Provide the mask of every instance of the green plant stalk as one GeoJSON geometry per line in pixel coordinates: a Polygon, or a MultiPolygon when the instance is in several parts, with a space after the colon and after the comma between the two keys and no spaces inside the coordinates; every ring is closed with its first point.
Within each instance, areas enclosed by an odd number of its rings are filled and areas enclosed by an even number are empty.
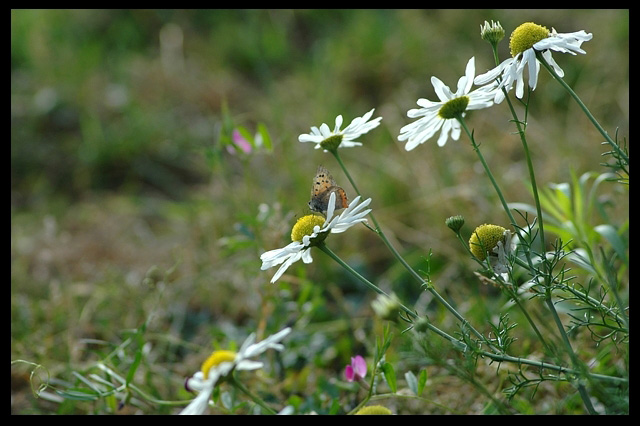
{"type": "MultiPolygon", "coordinates": [[[[579,374],[576,370],[543,362],[526,359],[503,354],[498,354],[485,351],[477,351],[478,354],[492,359],[496,361],[535,366],[569,374],[579,374]]],[[[327,247],[324,242],[316,246],[320,249],[353,275],[360,281],[379,294],[387,295],[386,293],[374,284],[369,281],[343,261],[343,260],[327,247]]],[[[468,346],[429,323],[427,325],[429,329],[452,343],[455,347],[464,352],[468,346]]],[[[626,379],[598,374],[586,373],[590,378],[615,382],[624,383],[629,382],[626,379]]],[[[413,318],[419,318],[414,312],[402,305],[402,309],[413,318]]]]}
{"type": "MultiPolygon", "coordinates": [[[[509,208],[500,188],[482,154],[478,146],[472,133],[468,128],[463,117],[459,115],[458,120],[465,131],[471,142],[472,146],[483,166],[502,204],[504,209],[510,220],[513,227],[517,230],[517,224],[509,208]]],[[[519,302],[518,305],[525,314],[525,316],[545,347],[549,349],[548,345],[532,319],[524,309],[524,308],[519,302]]],[[[527,259],[531,268],[533,264],[527,251],[527,259]]],[[[543,234],[542,225],[542,220],[539,220],[539,224],[542,235],[543,234]]],[[[538,215],[540,216],[539,202],[535,202],[538,207],[538,215]]],[[[531,166],[529,171],[533,173],[531,166]]],[[[537,190],[536,192],[536,201],[537,199],[537,190]]]]}
{"type": "Polygon", "coordinates": [[[373,394],[374,387],[374,383],[377,371],[378,364],[377,359],[374,363],[371,374],[371,378],[369,383],[366,397],[354,408],[347,414],[351,415],[354,414],[368,403],[368,401],[372,398],[373,394]]]}
{"type": "MultiPolygon", "coordinates": [[[[600,301],[576,289],[564,284],[562,284],[561,290],[574,294],[578,298],[582,301],[588,304],[593,308],[597,310],[603,310],[614,318],[617,322],[621,323],[625,323],[627,326],[623,331],[628,332],[628,327],[628,321],[626,317],[620,317],[620,315],[605,305],[600,301]]],[[[523,268],[527,268],[528,266],[525,262],[516,257],[515,262],[523,268]]],[[[553,284],[557,284],[555,280],[553,284]]],[[[622,306],[621,303],[617,305],[622,306]]]]}
{"type": "MultiPolygon", "coordinates": [[[[507,91],[503,86],[502,91],[506,100],[515,123],[519,134],[521,135],[521,140],[524,136],[524,131],[521,127],[521,123],[518,118],[512,103],[508,95],[507,91]]],[[[497,48],[497,43],[492,43],[492,49],[496,66],[500,64],[499,54],[497,48]]],[[[537,195],[537,189],[535,195],[538,217],[540,222],[542,221],[540,205],[537,195]]],[[[527,154],[527,158],[530,175],[533,183],[535,183],[535,178],[533,175],[533,169],[530,162],[530,158],[527,154]]],[[[527,250],[525,254],[529,264],[529,268],[533,269],[533,264],[531,260],[530,254],[527,250]]],[[[540,228],[540,232],[542,237],[541,242],[542,240],[543,254],[544,252],[544,237],[543,228],[540,228]]],[[[510,213],[509,209],[505,207],[507,213],[511,219],[514,226],[516,225],[510,213]]],[[[464,127],[468,135],[469,133],[468,129],[464,127]]],[[[526,139],[522,142],[526,145],[526,139]]],[[[475,148],[475,143],[472,138],[472,144],[473,142],[475,148]]],[[[479,149],[475,150],[480,154],[479,149]]],[[[488,171],[488,167],[484,168],[488,171]]],[[[528,149],[525,150],[528,154],[528,149]]]]}
{"type": "MultiPolygon", "coordinates": [[[[550,290],[547,290],[547,297],[545,301],[551,313],[556,326],[560,332],[562,340],[571,359],[574,367],[579,367],[579,362],[577,356],[572,347],[569,339],[564,329],[564,327],[559,317],[551,299],[551,294],[550,290]]],[[[590,398],[586,389],[579,379],[577,384],[578,390],[587,410],[591,414],[597,414],[591,402],[590,398]]],[[[584,376],[581,373],[579,377],[584,376]]]]}
{"type": "MultiPolygon", "coordinates": [[[[389,295],[377,286],[368,280],[352,268],[338,256],[323,242],[316,246],[343,267],[368,287],[377,293],[389,297],[389,295]]],[[[427,325],[428,328],[440,336],[451,342],[454,346],[459,348],[464,351],[466,349],[466,345],[435,326],[429,322],[427,325]]],[[[418,319],[419,317],[415,312],[400,303],[401,309],[409,316],[414,319],[418,319]]]]}
{"type": "MultiPolygon", "coordinates": [[[[376,293],[390,297],[389,295],[377,286],[368,280],[352,268],[338,256],[323,242],[322,242],[316,246],[348,271],[353,275],[360,281],[376,293]]],[[[415,319],[420,317],[413,311],[402,304],[400,304],[402,310],[406,313],[411,317],[415,319]]]]}
{"type": "MultiPolygon", "coordinates": [[[[578,360],[569,340],[563,325],[558,315],[551,297],[551,290],[552,281],[551,272],[544,256],[545,250],[544,222],[541,209],[541,205],[536,183],[535,174],[525,134],[522,128],[509,97],[504,94],[506,98],[519,134],[525,155],[530,176],[531,186],[537,211],[539,232],[541,244],[541,252],[543,268],[543,274],[545,281],[546,293],[545,302],[552,315],[555,324],[561,336],[564,345],[572,361],[573,366],[578,368],[578,360]]],[[[578,382],[578,390],[587,410],[591,414],[596,414],[586,389],[582,383],[578,382]]],[[[542,60],[546,67],[556,79],[561,80],[550,68],[544,59],[541,54],[536,53],[537,57],[542,60]]],[[[562,81],[565,86],[570,92],[574,92],[562,81]]],[[[584,107],[586,113],[590,116],[588,110],[584,107]]],[[[579,99],[576,95],[575,99],[580,103],[579,99]]],[[[596,120],[597,127],[601,128],[596,120]]]]}
{"type": "MultiPolygon", "coordinates": [[[[521,126],[521,123],[518,118],[511,100],[508,96],[507,90],[503,87],[502,89],[510,111],[514,119],[514,122],[520,135],[525,151],[529,173],[532,184],[540,229],[542,251],[544,252],[544,234],[541,209],[537,189],[535,185],[535,176],[527,144],[524,135],[524,131],[521,126]]],[[[499,65],[500,61],[496,43],[492,43],[492,49],[496,65],[499,65]]],[[[530,267],[533,267],[528,250],[526,254],[530,267]]],[[[515,226],[515,222],[512,219],[512,222],[515,226]]],[[[465,130],[468,131],[465,126],[465,130]]]]}
{"type": "MultiPolygon", "coordinates": [[[[540,361],[531,360],[512,356],[499,354],[483,351],[479,351],[478,354],[496,361],[503,362],[508,362],[520,365],[528,365],[543,369],[547,369],[567,374],[581,375],[582,373],[574,369],[555,365],[540,361]]],[[[591,379],[623,384],[628,383],[628,379],[619,377],[587,372],[586,375],[591,379]]]]}
{"type": "Polygon", "coordinates": [[[237,389],[245,394],[268,413],[274,415],[278,413],[267,405],[263,400],[253,393],[246,388],[241,382],[237,380],[233,374],[227,378],[227,381],[233,385],[237,389]]]}
{"type": "Polygon", "coordinates": [[[549,65],[540,52],[536,51],[536,57],[538,60],[569,94],[576,102],[583,111],[587,117],[606,140],[617,153],[620,157],[624,159],[627,164],[629,164],[629,158],[617,144],[612,139],[595,118],[578,96],[571,88],[549,65]]]}
{"type": "Polygon", "coordinates": [[[545,244],[544,229],[544,225],[540,201],[536,183],[535,174],[528,145],[526,139],[524,130],[522,128],[512,103],[505,91],[505,98],[508,104],[518,131],[524,151],[530,178],[532,190],[538,218],[538,223],[542,254],[543,259],[544,261],[545,244]]]}
{"type": "MultiPolygon", "coordinates": [[[[424,280],[405,260],[390,242],[387,238],[372,212],[368,214],[375,226],[374,232],[376,232],[394,256],[404,267],[420,284],[425,286],[429,292],[433,295],[436,300],[440,303],[460,321],[472,331],[476,336],[484,341],[486,341],[483,335],[479,332],[452,306],[439,294],[435,288],[424,280]]],[[[334,156],[345,173],[348,179],[358,195],[362,195],[341,159],[338,153],[337,149],[330,151],[334,156]]]]}
{"type": "Polygon", "coordinates": [[[517,223],[510,210],[500,188],[495,179],[489,168],[487,163],[478,146],[472,133],[468,128],[464,119],[460,114],[456,119],[460,123],[471,142],[472,146],[478,157],[499,198],[505,212],[514,228],[517,228],[517,223]]]}
{"type": "MultiPolygon", "coordinates": [[[[542,334],[539,330],[537,326],[525,308],[520,302],[519,298],[517,297],[517,293],[512,293],[510,290],[510,295],[527,320],[530,325],[538,337],[549,353],[553,353],[542,334]]],[[[459,230],[455,233],[457,237],[465,248],[470,256],[475,259],[475,257],[469,248],[468,243],[461,236],[459,230]]],[[[481,266],[483,263],[476,259],[481,266]]],[[[516,261],[521,261],[516,258],[516,261]]],[[[525,263],[525,268],[527,268],[525,263]]]]}
{"type": "MultiPolygon", "coordinates": [[[[572,361],[573,366],[577,368],[577,357],[571,345],[562,323],[559,318],[551,297],[551,293],[550,289],[552,284],[551,272],[546,261],[545,250],[544,222],[541,209],[541,205],[538,192],[533,165],[525,134],[522,128],[509,97],[505,94],[506,98],[519,134],[527,162],[528,169],[538,217],[538,223],[541,246],[541,252],[543,268],[543,274],[547,290],[545,300],[554,320],[554,322],[560,334],[565,347],[572,361]]],[[[587,392],[582,383],[578,383],[578,390],[587,410],[591,414],[596,414],[587,392]]]]}

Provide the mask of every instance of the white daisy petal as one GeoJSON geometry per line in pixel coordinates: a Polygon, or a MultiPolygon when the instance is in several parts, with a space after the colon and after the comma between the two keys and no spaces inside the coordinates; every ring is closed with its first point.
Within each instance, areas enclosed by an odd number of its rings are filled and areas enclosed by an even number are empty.
{"type": "Polygon", "coordinates": [[[441,80],[434,76],[432,76],[431,81],[435,92],[437,97],[439,98],[441,102],[445,102],[452,99],[454,96],[449,87],[444,84],[441,80]]]}
{"type": "Polygon", "coordinates": [[[448,120],[443,123],[440,135],[437,141],[437,145],[441,147],[445,145],[447,140],[449,136],[449,132],[451,128],[451,121],[453,120],[448,120]]]}
{"type": "Polygon", "coordinates": [[[511,65],[513,58],[508,58],[496,67],[490,70],[485,73],[478,76],[474,78],[474,84],[479,85],[483,85],[487,83],[496,79],[502,73],[504,69],[511,65]]]}
{"type": "Polygon", "coordinates": [[[293,242],[283,248],[271,250],[264,253],[260,256],[262,263],[261,270],[265,270],[275,266],[281,265],[269,282],[275,283],[292,264],[301,259],[306,264],[312,263],[311,249],[313,240],[321,233],[340,233],[361,222],[366,222],[365,217],[371,210],[362,210],[372,202],[370,198],[361,203],[359,195],[338,215],[334,216],[335,212],[335,204],[336,194],[332,193],[330,197],[327,215],[322,226],[315,225],[311,234],[302,236],[302,241],[298,242],[293,242]]]}
{"type": "Polygon", "coordinates": [[[248,360],[243,360],[239,362],[238,362],[235,369],[239,371],[243,371],[254,370],[262,368],[265,365],[261,362],[248,360]]]}
{"type": "Polygon", "coordinates": [[[201,391],[198,394],[179,414],[182,415],[198,415],[203,414],[208,406],[210,397],[214,387],[213,384],[209,389],[201,391]]]}
{"type": "Polygon", "coordinates": [[[543,56],[547,62],[554,70],[559,77],[564,77],[564,71],[561,69],[553,58],[551,51],[547,50],[542,53],[543,56]]]}
{"type": "Polygon", "coordinates": [[[343,119],[342,115],[338,115],[335,120],[335,127],[333,133],[338,133],[340,130],[341,124],[342,126],[343,119]]]}
{"type": "Polygon", "coordinates": [[[375,109],[372,109],[361,117],[354,118],[348,126],[342,130],[343,119],[342,115],[338,115],[335,120],[335,126],[332,132],[327,124],[323,123],[319,129],[315,127],[311,127],[311,133],[299,135],[298,140],[301,142],[313,142],[317,144],[314,148],[318,149],[322,148],[321,143],[330,137],[338,135],[342,136],[342,140],[338,148],[345,148],[359,146],[363,145],[355,140],[379,125],[382,117],[378,117],[370,121],[370,119],[375,109]]]}
{"type": "MultiPolygon", "coordinates": [[[[559,34],[553,28],[549,36],[535,43],[531,47],[504,61],[499,65],[491,70],[478,76],[474,80],[475,84],[485,84],[501,76],[501,81],[499,87],[511,91],[515,82],[516,92],[516,97],[522,98],[524,94],[524,81],[523,72],[526,67],[529,75],[528,80],[529,87],[533,90],[537,87],[540,63],[535,56],[536,51],[541,52],[544,58],[559,76],[563,77],[564,73],[552,57],[551,52],[568,53],[573,55],[587,53],[580,47],[583,42],[591,40],[592,34],[581,30],[576,32],[559,34]]],[[[495,93],[494,103],[500,103],[504,98],[504,93],[498,89],[495,93]]]]}
{"type": "Polygon", "coordinates": [[[467,98],[466,110],[476,110],[492,106],[497,98],[501,100],[498,94],[500,87],[494,80],[504,68],[512,63],[505,61],[496,69],[490,71],[474,79],[475,71],[475,60],[473,56],[467,63],[465,69],[465,75],[458,80],[456,94],[452,93],[448,86],[435,76],[430,77],[435,92],[440,101],[433,102],[423,98],[418,99],[417,103],[421,108],[410,109],[406,115],[410,118],[420,118],[412,123],[403,126],[400,130],[399,141],[406,141],[405,150],[409,151],[433,137],[439,130],[441,133],[437,141],[438,146],[444,146],[450,135],[453,140],[459,139],[461,129],[456,118],[444,118],[439,115],[443,106],[448,102],[463,96],[467,98]],[[489,83],[475,90],[470,91],[475,80],[475,83],[484,82],[489,83]]]}
{"type": "Polygon", "coordinates": [[[327,207],[326,220],[330,221],[333,215],[335,209],[336,199],[336,193],[332,191],[329,198],[329,202],[327,207]]]}
{"type": "Polygon", "coordinates": [[[473,83],[475,72],[475,59],[473,56],[468,62],[465,71],[465,76],[464,85],[459,85],[458,90],[456,94],[460,96],[470,92],[473,83]]]}
{"type": "Polygon", "coordinates": [[[536,60],[534,50],[530,50],[524,53],[528,56],[526,62],[528,66],[529,80],[529,87],[534,91],[537,85],[539,67],[540,67],[539,61],[536,60]]]}
{"type": "Polygon", "coordinates": [[[254,370],[262,368],[265,365],[259,361],[255,361],[248,359],[259,355],[269,349],[282,351],[285,347],[279,342],[291,332],[291,328],[287,327],[275,334],[268,337],[261,342],[255,343],[255,332],[249,335],[235,355],[235,359],[231,362],[226,361],[211,367],[207,372],[199,371],[186,381],[188,390],[198,392],[198,395],[179,413],[183,415],[194,415],[203,414],[206,410],[209,404],[210,397],[217,383],[221,377],[226,376],[234,370],[254,370]],[[205,374],[208,374],[208,379],[204,378],[205,374]]]}

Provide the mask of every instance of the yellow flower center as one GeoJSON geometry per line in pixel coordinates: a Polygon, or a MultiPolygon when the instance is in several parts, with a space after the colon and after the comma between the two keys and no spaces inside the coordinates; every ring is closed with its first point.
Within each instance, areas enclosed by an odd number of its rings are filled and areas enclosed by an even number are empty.
{"type": "Polygon", "coordinates": [[[354,414],[359,415],[391,415],[392,413],[389,409],[383,406],[378,405],[374,405],[372,406],[368,406],[364,407],[354,414]]]}
{"type": "Polygon", "coordinates": [[[499,241],[503,241],[506,229],[497,225],[483,224],[485,225],[478,226],[473,233],[469,241],[470,250],[475,257],[481,261],[485,260],[487,256],[487,252],[492,253],[493,248],[495,248],[499,241]]]}
{"type": "Polygon", "coordinates": [[[521,25],[514,30],[511,35],[509,44],[512,57],[514,57],[518,54],[528,49],[532,48],[534,44],[550,36],[550,32],[546,27],[530,22],[521,24],[521,25]]]}
{"type": "Polygon", "coordinates": [[[325,223],[325,218],[321,216],[311,214],[313,215],[307,215],[298,219],[296,223],[293,227],[291,233],[291,240],[295,242],[296,241],[302,241],[303,237],[307,235],[311,235],[316,225],[321,227],[325,223]]]}
{"type": "Polygon", "coordinates": [[[205,379],[207,379],[210,369],[224,362],[232,362],[235,360],[236,354],[235,352],[227,350],[217,350],[212,353],[203,363],[201,367],[205,379]]]}

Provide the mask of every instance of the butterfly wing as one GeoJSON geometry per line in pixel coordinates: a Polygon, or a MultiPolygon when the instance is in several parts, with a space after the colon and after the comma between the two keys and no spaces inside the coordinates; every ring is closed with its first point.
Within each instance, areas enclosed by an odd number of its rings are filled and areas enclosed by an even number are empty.
{"type": "Polygon", "coordinates": [[[311,195],[312,198],[317,197],[330,187],[336,186],[336,182],[328,170],[323,166],[319,165],[317,170],[316,175],[313,180],[311,195]]]}

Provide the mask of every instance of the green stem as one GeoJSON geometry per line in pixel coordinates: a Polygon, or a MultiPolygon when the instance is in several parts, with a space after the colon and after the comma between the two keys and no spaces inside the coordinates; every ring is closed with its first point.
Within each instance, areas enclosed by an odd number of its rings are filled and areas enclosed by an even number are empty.
{"type": "MultiPolygon", "coordinates": [[[[479,338],[486,341],[483,335],[479,332],[452,306],[441,296],[433,286],[425,281],[406,261],[389,241],[372,212],[368,214],[375,226],[374,232],[376,232],[394,256],[412,276],[418,282],[426,288],[434,297],[441,304],[460,321],[467,327],[479,338]]],[[[362,196],[355,183],[341,159],[337,150],[329,151],[334,155],[357,194],[362,196]]]]}
{"type": "MultiPolygon", "coordinates": [[[[547,343],[545,339],[535,323],[520,301],[516,291],[510,290],[509,291],[509,287],[505,287],[509,293],[510,296],[514,301],[527,320],[530,325],[538,337],[550,354],[552,351],[550,347],[547,343]]],[[[456,235],[471,257],[475,258],[468,245],[466,241],[464,241],[458,231],[456,235]]],[[[515,262],[522,266],[524,262],[516,257],[515,262]]],[[[481,264],[483,262],[477,261],[481,264]]],[[[525,263],[525,268],[527,268],[525,263]]]]}
{"type": "MultiPolygon", "coordinates": [[[[548,369],[566,374],[581,375],[582,373],[574,369],[564,367],[555,365],[540,361],[536,361],[523,358],[515,357],[509,355],[499,354],[484,351],[480,351],[478,354],[496,361],[503,362],[508,362],[520,365],[528,365],[544,369],[548,369]]],[[[606,381],[614,383],[628,383],[628,379],[614,376],[610,376],[587,372],[586,375],[590,378],[596,380],[606,381]]]]}
{"type": "MultiPolygon", "coordinates": [[[[338,263],[353,275],[360,281],[372,290],[379,294],[389,297],[389,295],[377,286],[368,280],[352,268],[338,256],[323,242],[316,246],[326,254],[338,263]]],[[[420,318],[417,314],[402,304],[400,304],[402,310],[406,312],[410,316],[415,319],[420,318]]]]}
{"type": "MultiPolygon", "coordinates": [[[[548,369],[569,374],[579,374],[576,370],[543,362],[520,358],[504,354],[500,354],[484,351],[477,351],[479,355],[498,361],[535,366],[541,368],[548,369]]],[[[332,251],[323,242],[317,246],[319,248],[346,269],[358,279],[370,288],[379,294],[388,295],[382,290],[374,284],[369,281],[343,261],[332,251]]],[[[429,323],[428,328],[440,336],[451,342],[455,347],[464,352],[468,346],[429,323]]],[[[627,379],[610,376],[588,373],[586,374],[589,378],[621,383],[627,383],[627,379]]],[[[402,305],[401,308],[409,315],[414,318],[419,318],[414,312],[402,305]]]]}
{"type": "Polygon", "coordinates": [[[510,210],[499,186],[496,181],[487,164],[478,146],[475,141],[473,134],[469,130],[463,117],[460,115],[457,119],[463,128],[469,138],[476,153],[499,198],[502,205],[511,222],[515,229],[517,229],[517,223],[510,210]]]}
{"type": "Polygon", "coordinates": [[[547,70],[561,85],[577,103],[587,117],[606,140],[617,153],[620,157],[624,159],[627,164],[629,163],[629,158],[617,144],[612,139],[595,118],[578,96],[571,88],[553,69],[546,61],[541,53],[536,51],[536,57],[538,60],[547,70]]]}
{"type": "Polygon", "coordinates": [[[261,407],[269,414],[275,415],[277,412],[267,405],[263,400],[253,393],[246,388],[241,382],[237,380],[233,374],[228,377],[228,381],[237,389],[244,393],[258,405],[261,407]]]}
{"type": "MultiPolygon", "coordinates": [[[[562,340],[571,359],[574,367],[579,367],[579,362],[577,356],[573,350],[569,339],[564,329],[564,327],[559,317],[551,299],[550,291],[548,291],[546,302],[552,314],[553,319],[561,335],[562,340]]],[[[597,414],[592,404],[587,391],[583,384],[582,384],[578,378],[578,390],[587,410],[591,414],[597,414]]],[[[584,373],[580,373],[580,377],[584,376],[584,373]]]]}
{"type": "MultiPolygon", "coordinates": [[[[323,242],[316,246],[343,267],[368,287],[377,293],[389,297],[389,295],[377,286],[368,280],[352,268],[338,256],[323,242]]],[[[466,349],[466,345],[435,326],[429,322],[427,324],[427,328],[449,341],[457,348],[463,351],[466,349]]],[[[418,319],[419,317],[415,312],[400,303],[401,309],[409,316],[414,319],[418,319]]]]}
{"type": "MultiPolygon", "coordinates": [[[[524,131],[511,102],[505,92],[505,97],[507,101],[519,133],[526,159],[538,218],[538,223],[541,246],[541,253],[543,269],[542,274],[545,280],[545,286],[547,289],[545,300],[566,348],[574,366],[577,367],[577,358],[572,348],[561,321],[560,320],[552,300],[550,290],[552,283],[551,272],[545,256],[545,248],[544,223],[535,176],[534,168],[532,163],[531,156],[524,131]]],[[[591,414],[596,414],[587,392],[583,385],[579,382],[578,390],[588,412],[591,414]]],[[[531,263],[528,253],[526,254],[530,265],[531,263]]],[[[543,60],[542,55],[537,55],[543,60]]],[[[547,69],[551,68],[546,64],[547,69]]]]}
{"type": "Polygon", "coordinates": [[[505,94],[505,96],[518,131],[525,154],[533,194],[538,218],[538,223],[541,245],[541,251],[544,261],[545,244],[544,229],[544,225],[538,191],[536,183],[535,174],[526,138],[525,133],[518,118],[510,98],[505,94]]]}
{"type": "MultiPolygon", "coordinates": [[[[629,329],[627,316],[621,316],[611,308],[607,306],[601,301],[594,298],[593,297],[565,284],[561,284],[560,289],[572,294],[582,301],[598,311],[602,311],[611,316],[616,322],[623,324],[627,327],[620,331],[628,332],[629,329]]],[[[529,267],[523,260],[516,258],[515,262],[525,269],[529,267]]],[[[536,269],[530,269],[536,272],[533,276],[541,275],[540,271],[536,269]]],[[[554,279],[553,284],[555,285],[560,284],[554,279]]],[[[618,299],[618,306],[622,306],[621,301],[618,299]]]]}

